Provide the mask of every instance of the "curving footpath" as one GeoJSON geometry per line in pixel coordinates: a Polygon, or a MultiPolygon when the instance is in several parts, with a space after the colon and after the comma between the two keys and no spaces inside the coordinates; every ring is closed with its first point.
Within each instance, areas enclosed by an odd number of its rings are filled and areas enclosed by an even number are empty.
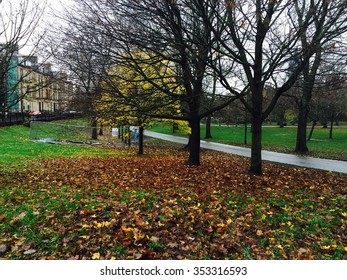
{"type": "MultiPolygon", "coordinates": [[[[290,154],[280,153],[262,150],[262,159],[268,161],[303,167],[323,170],[343,173],[347,173],[347,161],[343,161],[324,159],[302,156],[290,154]]],[[[201,148],[209,149],[242,156],[249,157],[251,156],[251,150],[248,148],[241,147],[218,143],[213,142],[209,142],[201,140],[201,148]]],[[[149,131],[145,131],[144,134],[149,137],[155,138],[177,143],[187,144],[187,139],[183,137],[173,136],[149,131]]]]}

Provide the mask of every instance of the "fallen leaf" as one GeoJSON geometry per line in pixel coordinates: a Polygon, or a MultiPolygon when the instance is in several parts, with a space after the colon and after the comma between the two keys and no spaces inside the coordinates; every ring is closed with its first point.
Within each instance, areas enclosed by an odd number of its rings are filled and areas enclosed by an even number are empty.
{"type": "Polygon", "coordinates": [[[0,253],[3,253],[7,251],[7,246],[3,244],[1,245],[0,246],[0,253]]]}
{"type": "Polygon", "coordinates": [[[256,231],[257,236],[262,236],[263,235],[263,231],[261,230],[257,230],[257,233],[256,231]]]}
{"type": "Polygon", "coordinates": [[[159,240],[159,238],[154,236],[152,236],[149,240],[152,242],[158,242],[159,240]]]}
{"type": "Polygon", "coordinates": [[[142,258],[142,253],[138,253],[134,254],[134,259],[138,260],[142,258]]]}
{"type": "Polygon", "coordinates": [[[6,217],[6,215],[5,214],[1,214],[0,217],[0,222],[2,222],[6,217]]]}
{"type": "Polygon", "coordinates": [[[175,248],[179,247],[179,244],[175,242],[170,242],[166,245],[170,248],[175,248]]]}
{"type": "Polygon", "coordinates": [[[10,225],[11,223],[12,225],[16,223],[21,220],[26,216],[27,212],[22,212],[22,213],[15,217],[10,221],[10,225]]]}
{"type": "Polygon", "coordinates": [[[126,241],[123,241],[122,245],[126,246],[130,246],[132,243],[132,241],[128,240],[124,240],[126,241]]]}
{"type": "Polygon", "coordinates": [[[82,215],[91,215],[95,212],[93,210],[85,209],[83,210],[81,210],[80,213],[82,215]]]}
{"type": "Polygon", "coordinates": [[[22,254],[26,255],[30,255],[35,253],[37,251],[34,249],[31,249],[27,250],[22,254]]]}
{"type": "Polygon", "coordinates": [[[103,222],[103,226],[105,227],[109,227],[111,224],[112,223],[108,221],[104,221],[106,222],[103,222]]]}
{"type": "Polygon", "coordinates": [[[83,235],[79,236],[79,237],[86,240],[89,239],[89,236],[85,235],[83,235]]]}
{"type": "Polygon", "coordinates": [[[97,260],[100,259],[100,254],[101,253],[97,252],[93,254],[92,257],[93,260],[97,260]]]}
{"type": "Polygon", "coordinates": [[[137,217],[136,219],[135,217],[135,225],[139,227],[142,227],[147,225],[148,224],[141,219],[137,217]]]}

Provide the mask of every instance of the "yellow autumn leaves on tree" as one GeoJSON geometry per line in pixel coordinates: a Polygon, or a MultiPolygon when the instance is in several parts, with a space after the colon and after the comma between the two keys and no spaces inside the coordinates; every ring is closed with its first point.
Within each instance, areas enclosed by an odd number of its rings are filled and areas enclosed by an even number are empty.
{"type": "Polygon", "coordinates": [[[150,54],[139,52],[135,52],[129,57],[125,57],[121,63],[113,65],[107,74],[107,77],[101,82],[102,96],[98,106],[102,113],[100,117],[103,123],[109,123],[113,125],[136,125],[142,127],[146,125],[157,115],[170,115],[177,116],[181,114],[180,96],[184,89],[176,82],[176,74],[173,66],[167,61],[150,54]]]}

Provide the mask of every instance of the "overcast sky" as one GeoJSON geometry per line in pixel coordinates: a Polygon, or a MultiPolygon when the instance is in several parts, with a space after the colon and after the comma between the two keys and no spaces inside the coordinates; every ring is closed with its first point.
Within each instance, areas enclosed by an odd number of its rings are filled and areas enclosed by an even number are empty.
{"type": "MultiPolygon", "coordinates": [[[[12,14],[14,14],[19,4],[24,2],[29,1],[29,4],[36,3],[44,10],[44,14],[39,27],[36,29],[38,33],[42,32],[48,26],[57,22],[57,19],[54,14],[63,12],[65,7],[72,4],[73,0],[0,0],[0,13],[1,17],[0,26],[0,35],[4,30],[4,26],[7,26],[7,29],[10,30],[8,27],[10,20],[5,16],[11,13],[7,12],[12,8],[12,14]]],[[[32,47],[29,42],[26,46],[22,46],[20,50],[20,54],[30,54],[32,47]]],[[[7,40],[3,34],[0,38],[0,42],[4,42],[7,40]]],[[[30,20],[28,16],[25,20],[25,24],[29,24],[30,20]]],[[[12,36],[6,35],[10,38],[12,36]]]]}

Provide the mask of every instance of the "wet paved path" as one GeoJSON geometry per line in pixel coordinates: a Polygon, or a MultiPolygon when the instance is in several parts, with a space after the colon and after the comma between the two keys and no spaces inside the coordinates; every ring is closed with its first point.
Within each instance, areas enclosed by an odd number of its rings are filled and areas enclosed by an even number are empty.
{"type": "MultiPolygon", "coordinates": [[[[262,150],[262,159],[268,161],[286,164],[303,167],[311,168],[344,173],[347,173],[347,161],[343,161],[324,159],[315,158],[289,154],[266,151],[262,150]]],[[[219,151],[227,153],[234,154],[247,157],[250,157],[251,153],[250,149],[248,148],[241,147],[218,143],[213,142],[209,142],[201,140],[201,147],[207,149],[219,151]]],[[[173,142],[184,144],[187,144],[187,139],[183,137],[162,134],[154,132],[149,131],[145,131],[145,135],[151,137],[173,142]]]]}

